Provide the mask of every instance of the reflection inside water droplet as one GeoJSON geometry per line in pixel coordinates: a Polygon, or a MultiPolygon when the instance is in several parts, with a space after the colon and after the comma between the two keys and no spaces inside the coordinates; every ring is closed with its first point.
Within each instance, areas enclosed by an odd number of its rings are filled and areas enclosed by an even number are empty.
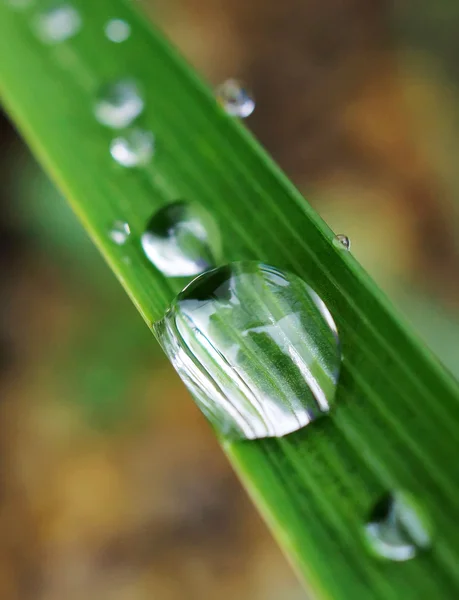
{"type": "Polygon", "coordinates": [[[103,87],[100,91],[94,107],[94,113],[98,121],[102,124],[115,129],[120,129],[129,126],[142,112],[144,108],[144,100],[138,85],[134,80],[128,79],[123,79],[107,85],[103,87]]]}
{"type": "Polygon", "coordinates": [[[114,160],[122,166],[130,168],[138,166],[143,166],[149,163],[154,153],[154,137],[151,132],[137,128],[132,128],[123,132],[123,134],[113,139],[110,145],[110,152],[114,160]]]}
{"type": "Polygon", "coordinates": [[[350,250],[351,243],[349,237],[343,234],[336,234],[333,241],[335,246],[342,249],[343,248],[346,250],[350,250]]]}
{"type": "Polygon", "coordinates": [[[129,237],[131,232],[129,224],[125,222],[117,220],[119,221],[115,221],[112,227],[109,232],[109,236],[112,241],[117,245],[121,245],[125,244],[129,237]]]}
{"type": "Polygon", "coordinates": [[[388,494],[381,499],[373,509],[368,522],[365,526],[365,536],[373,552],[383,558],[396,561],[404,561],[414,558],[421,551],[431,547],[431,538],[427,519],[418,505],[409,495],[402,493],[388,494]]]}
{"type": "Polygon", "coordinates": [[[43,42],[50,44],[62,42],[76,35],[82,26],[82,21],[79,13],[71,4],[63,4],[54,7],[36,17],[35,26],[37,34],[43,42]]]}
{"type": "Polygon", "coordinates": [[[219,86],[216,91],[216,97],[218,101],[229,115],[238,117],[245,118],[251,115],[255,108],[255,102],[248,90],[244,88],[241,82],[234,79],[229,79],[219,86]]]}
{"type": "Polygon", "coordinates": [[[162,272],[167,276],[174,277],[182,277],[196,275],[214,266],[220,249],[220,237],[217,225],[209,214],[199,205],[182,201],[177,201],[163,207],[154,214],[141,238],[142,247],[149,260],[162,272]]]}
{"type": "Polygon", "coordinates": [[[106,24],[105,29],[105,33],[107,38],[111,41],[115,43],[121,43],[129,38],[131,30],[129,23],[120,19],[112,19],[106,24]]]}
{"type": "Polygon", "coordinates": [[[255,262],[240,262],[206,272],[193,280],[175,299],[162,321],[155,325],[155,330],[167,354],[203,412],[221,436],[236,439],[251,439],[285,435],[303,427],[329,411],[334,399],[340,366],[340,351],[335,324],[327,308],[311,288],[295,275],[255,262]]]}

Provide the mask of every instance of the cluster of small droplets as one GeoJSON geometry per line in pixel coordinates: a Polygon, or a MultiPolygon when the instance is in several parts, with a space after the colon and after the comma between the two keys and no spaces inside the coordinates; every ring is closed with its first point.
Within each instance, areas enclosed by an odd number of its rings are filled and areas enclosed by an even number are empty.
{"type": "MultiPolygon", "coordinates": [[[[68,3],[63,3],[55,6],[41,13],[37,18],[35,24],[35,28],[38,36],[46,43],[59,43],[71,38],[80,30],[82,23],[80,15],[76,8],[68,3]]],[[[112,18],[106,24],[104,29],[107,39],[115,43],[120,43],[126,41],[130,36],[131,28],[128,22],[118,18],[112,18]]],[[[26,8],[33,5],[34,0],[6,0],[11,7],[19,9],[26,8]]]]}
{"type": "MultiPolygon", "coordinates": [[[[109,145],[109,150],[112,157],[119,165],[129,168],[144,166],[149,163],[154,153],[154,134],[139,127],[131,127],[136,119],[142,114],[145,106],[145,101],[137,83],[130,79],[123,79],[105,85],[99,92],[94,108],[95,117],[102,124],[113,129],[121,130],[117,136],[112,139],[109,145]]],[[[71,4],[63,3],[39,14],[35,22],[35,28],[38,36],[45,42],[50,44],[61,43],[75,36],[81,28],[82,20],[78,11],[71,4]]],[[[130,24],[121,19],[114,18],[107,22],[104,29],[107,39],[115,43],[121,43],[129,38],[131,31],[130,24]]],[[[16,3],[27,0],[10,0],[16,3]]]]}

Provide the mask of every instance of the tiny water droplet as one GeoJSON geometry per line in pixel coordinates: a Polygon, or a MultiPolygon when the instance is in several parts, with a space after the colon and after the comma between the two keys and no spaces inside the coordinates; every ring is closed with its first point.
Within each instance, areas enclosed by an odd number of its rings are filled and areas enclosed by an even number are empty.
{"type": "Polygon", "coordinates": [[[129,24],[125,21],[121,19],[112,19],[108,21],[105,27],[105,33],[107,38],[111,41],[115,43],[121,43],[128,39],[131,32],[131,28],[129,24]]]}
{"type": "Polygon", "coordinates": [[[101,89],[94,107],[94,113],[98,121],[102,124],[115,129],[121,129],[129,126],[142,112],[145,104],[140,90],[136,82],[130,79],[123,79],[107,85],[101,89]]]}
{"type": "Polygon", "coordinates": [[[119,220],[114,222],[109,234],[110,239],[117,245],[121,245],[125,244],[131,233],[130,227],[128,223],[119,220]]]}
{"type": "Polygon", "coordinates": [[[351,244],[350,238],[344,234],[336,234],[333,241],[335,246],[342,249],[343,248],[346,250],[350,250],[351,244]]]}
{"type": "Polygon", "coordinates": [[[162,320],[153,326],[165,351],[202,411],[221,436],[234,439],[251,439],[283,436],[304,427],[329,411],[334,399],[341,362],[340,346],[332,316],[317,294],[299,276],[256,262],[249,261],[235,263],[209,271],[195,278],[175,299],[162,320]]]}
{"type": "Polygon", "coordinates": [[[216,257],[219,253],[220,241],[218,227],[210,215],[199,205],[182,201],[177,201],[163,207],[157,211],[149,221],[145,232],[141,238],[142,247],[149,260],[164,274],[171,277],[183,277],[197,275],[216,265],[216,257]]]}
{"type": "Polygon", "coordinates": [[[428,549],[431,545],[431,537],[428,522],[420,508],[412,498],[407,494],[399,492],[395,494],[388,494],[379,501],[371,512],[368,522],[365,526],[365,537],[373,552],[380,557],[395,561],[404,561],[414,558],[420,551],[428,549]]]}
{"type": "Polygon", "coordinates": [[[82,25],[82,21],[79,13],[71,4],[63,4],[55,6],[38,16],[35,23],[37,33],[41,40],[46,43],[51,44],[62,42],[76,35],[79,31],[82,25]]]}
{"type": "Polygon", "coordinates": [[[238,80],[233,79],[229,79],[219,86],[216,91],[217,100],[229,115],[242,118],[246,118],[251,115],[255,108],[255,101],[251,95],[238,80]]]}
{"type": "Polygon", "coordinates": [[[114,160],[122,166],[129,168],[145,165],[149,163],[154,153],[154,137],[151,132],[138,128],[133,128],[125,130],[122,135],[113,139],[110,145],[110,152],[114,160]]]}

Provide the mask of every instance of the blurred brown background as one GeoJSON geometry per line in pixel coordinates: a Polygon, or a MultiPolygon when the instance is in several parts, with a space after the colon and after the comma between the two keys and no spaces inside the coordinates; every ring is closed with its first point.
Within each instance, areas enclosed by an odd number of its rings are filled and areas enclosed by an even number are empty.
{"type": "MultiPolygon", "coordinates": [[[[151,336],[65,204],[4,118],[1,123],[0,266],[1,270],[0,355],[0,599],[170,600],[195,598],[293,600],[306,597],[229,468],[207,426],[157,348],[151,336]]],[[[255,93],[257,108],[247,123],[334,230],[350,236],[355,254],[450,369],[459,375],[459,298],[458,269],[459,129],[458,50],[459,5],[455,0],[390,2],[385,0],[158,0],[144,6],[213,86],[228,77],[242,78],[255,93]]]]}

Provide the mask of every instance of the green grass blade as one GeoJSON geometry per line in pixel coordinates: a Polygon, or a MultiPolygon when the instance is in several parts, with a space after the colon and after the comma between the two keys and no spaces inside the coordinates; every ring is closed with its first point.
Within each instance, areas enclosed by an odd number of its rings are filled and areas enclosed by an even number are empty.
{"type": "Polygon", "coordinates": [[[339,331],[344,356],[334,415],[285,438],[223,444],[223,448],[298,571],[315,591],[326,597],[376,599],[456,598],[459,594],[459,524],[457,504],[459,489],[459,463],[456,458],[459,436],[459,390],[453,380],[411,334],[351,255],[333,246],[330,231],[242,127],[223,113],[205,88],[157,32],[127,3],[117,0],[72,0],[82,17],[83,27],[76,36],[60,44],[46,45],[37,39],[33,25],[40,4],[14,11],[5,0],[0,1],[0,90],[4,105],[43,164],[58,183],[148,324],[159,319],[184,282],[164,277],[146,260],[138,239],[153,211],[168,201],[181,197],[203,205],[217,221],[222,236],[224,261],[258,260],[298,274],[318,292],[332,313],[339,331]],[[101,85],[127,75],[142,84],[147,106],[139,125],[156,133],[157,149],[154,160],[143,170],[127,170],[114,163],[108,150],[113,133],[96,122],[92,106],[101,85]],[[406,562],[380,561],[367,550],[362,531],[369,511],[385,491],[407,491],[421,505],[432,527],[433,548],[406,562]],[[103,35],[105,23],[114,16],[130,22],[132,32],[128,41],[114,45],[103,35]],[[114,220],[128,221],[132,232],[132,243],[117,247],[107,235],[114,220]]]}

